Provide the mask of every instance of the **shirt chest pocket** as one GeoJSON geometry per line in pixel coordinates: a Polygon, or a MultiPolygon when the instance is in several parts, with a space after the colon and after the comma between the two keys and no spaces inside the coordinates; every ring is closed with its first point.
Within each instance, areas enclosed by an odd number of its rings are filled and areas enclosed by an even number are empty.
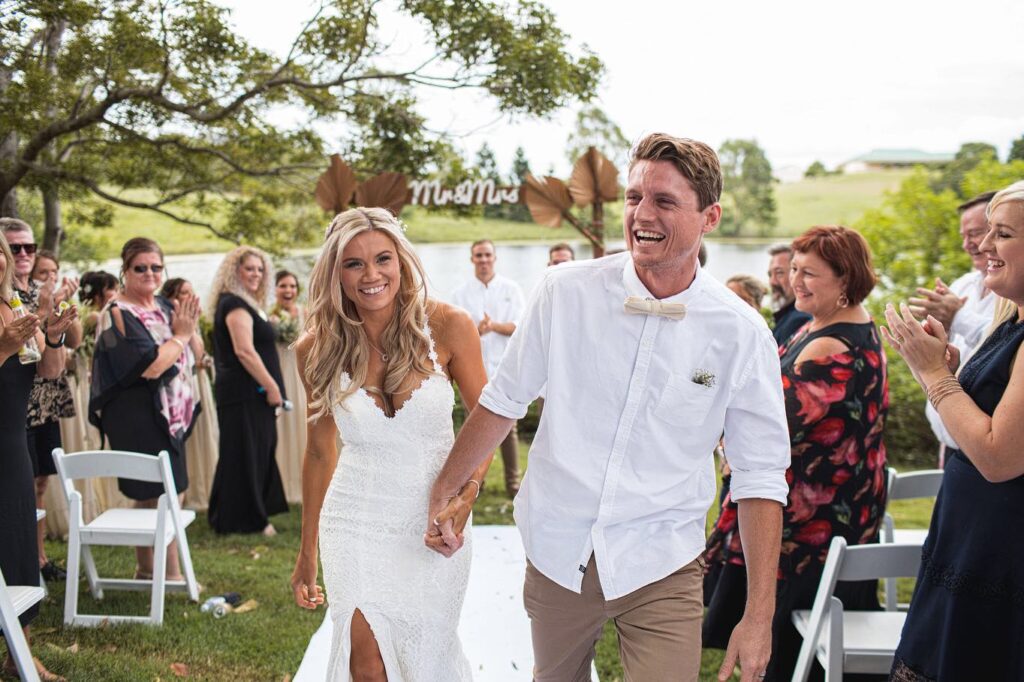
{"type": "Polygon", "coordinates": [[[656,416],[672,424],[684,426],[691,425],[698,425],[704,423],[717,394],[717,388],[703,385],[686,380],[677,380],[667,384],[661,395],[654,412],[656,416]]]}

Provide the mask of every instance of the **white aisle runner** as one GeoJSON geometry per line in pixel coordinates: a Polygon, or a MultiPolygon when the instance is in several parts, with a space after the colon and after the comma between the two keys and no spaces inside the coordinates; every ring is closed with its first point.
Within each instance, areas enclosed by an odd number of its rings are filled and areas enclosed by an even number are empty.
{"type": "MultiPolygon", "coordinates": [[[[514,526],[474,526],[473,555],[471,573],[459,628],[459,634],[466,654],[471,664],[476,682],[519,682],[530,680],[533,662],[529,620],[522,605],[522,589],[525,570],[525,558],[519,534],[514,526]]],[[[331,644],[332,626],[330,618],[326,617],[310,642],[293,682],[324,682],[331,644]]]]}

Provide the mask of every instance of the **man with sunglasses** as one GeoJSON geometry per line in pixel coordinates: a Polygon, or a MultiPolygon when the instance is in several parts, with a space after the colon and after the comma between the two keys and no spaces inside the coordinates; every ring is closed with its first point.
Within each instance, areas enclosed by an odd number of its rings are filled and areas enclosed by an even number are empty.
{"type": "MultiPolygon", "coordinates": [[[[66,375],[62,373],[57,379],[46,379],[36,376],[30,397],[28,410],[27,441],[35,478],[36,506],[41,509],[50,476],[57,472],[52,458],[52,449],[62,446],[59,418],[76,416],[73,399],[66,375]]],[[[77,281],[65,278],[59,287],[55,287],[53,282],[37,282],[30,277],[35,264],[38,249],[31,227],[20,219],[0,218],[0,228],[7,240],[14,258],[14,287],[28,311],[46,320],[54,306],[65,300],[69,300],[77,288],[77,281]]],[[[38,523],[38,555],[41,572],[46,581],[60,581],[66,579],[66,572],[46,556],[44,543],[45,519],[38,523]]],[[[82,338],[82,325],[76,320],[59,343],[72,349],[77,348],[82,338]]]]}

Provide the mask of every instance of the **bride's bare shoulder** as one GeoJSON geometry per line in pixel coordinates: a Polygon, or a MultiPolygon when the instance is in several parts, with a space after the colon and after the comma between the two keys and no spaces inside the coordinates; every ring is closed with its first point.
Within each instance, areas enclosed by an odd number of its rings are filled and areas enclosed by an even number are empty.
{"type": "Polygon", "coordinates": [[[462,308],[444,302],[431,299],[427,304],[427,312],[431,329],[437,340],[447,342],[456,341],[461,337],[468,335],[473,337],[477,336],[476,326],[469,314],[462,308]]]}

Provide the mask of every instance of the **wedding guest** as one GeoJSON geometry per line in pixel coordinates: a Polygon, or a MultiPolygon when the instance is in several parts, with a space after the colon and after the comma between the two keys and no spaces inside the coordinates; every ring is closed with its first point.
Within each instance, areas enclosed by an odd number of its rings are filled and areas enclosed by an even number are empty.
{"type": "MultiPolygon", "coordinates": [[[[147,238],[137,237],[127,241],[121,250],[123,292],[101,311],[93,357],[89,417],[111,448],[156,456],[161,451],[168,451],[175,485],[180,501],[189,486],[185,449],[199,406],[194,378],[195,355],[192,349],[200,308],[198,300],[193,294],[172,302],[158,295],[164,273],[164,256],[159,244],[147,238]]],[[[154,567],[152,547],[136,547],[136,580],[151,580],[156,569],[165,570],[167,581],[183,580],[176,543],[169,547],[165,567],[154,567]]],[[[118,490],[138,508],[155,508],[164,490],[162,483],[118,478],[118,490]]]]}
{"type": "MultiPolygon", "coordinates": [[[[206,350],[202,334],[197,330],[189,344],[196,359],[194,370],[196,380],[196,399],[202,408],[197,414],[191,435],[185,449],[186,461],[190,484],[183,501],[184,506],[191,509],[204,510],[208,508],[210,491],[218,457],[218,443],[219,431],[213,403],[213,391],[210,376],[213,360],[206,350]]],[[[187,298],[196,295],[190,282],[182,278],[169,278],[162,287],[160,295],[169,301],[182,303],[187,298]]]]}
{"type": "MultiPolygon", "coordinates": [[[[75,416],[73,399],[66,375],[62,370],[56,377],[48,378],[38,375],[34,379],[28,407],[27,438],[35,479],[37,508],[45,508],[44,500],[50,478],[56,471],[51,452],[62,445],[60,418],[75,416]]],[[[35,280],[30,276],[37,264],[37,247],[31,227],[25,222],[11,218],[1,218],[0,225],[13,253],[13,287],[18,293],[27,311],[36,314],[43,320],[62,302],[69,302],[77,287],[77,281],[65,278],[58,286],[56,272],[45,275],[45,280],[35,280]]],[[[38,521],[38,559],[42,576],[49,581],[59,581],[67,577],[64,569],[48,559],[45,550],[46,521],[38,521]]],[[[61,339],[61,353],[65,353],[63,346],[74,350],[82,341],[82,325],[76,320],[61,339]]]]}
{"type": "Polygon", "coordinates": [[[1017,182],[994,195],[986,210],[989,231],[977,246],[988,265],[983,284],[1000,299],[989,333],[956,375],[959,355],[938,318],[930,315],[923,324],[914,319],[908,306],[887,307],[884,337],[906,362],[959,448],[950,452],[925,543],[916,587],[896,654],[891,679],[900,682],[971,680],[1006,682],[1024,679],[1024,602],[1024,537],[1015,524],[1024,517],[1024,380],[1024,356],[1019,351],[1024,334],[1024,182],[1017,182]]]}
{"type": "MultiPolygon", "coordinates": [[[[38,315],[30,313],[17,320],[11,303],[14,292],[13,284],[17,262],[5,236],[10,222],[5,222],[0,230],[0,362],[0,427],[0,569],[7,584],[27,586],[38,584],[39,572],[37,544],[36,499],[32,478],[33,472],[27,445],[27,415],[34,376],[55,378],[63,371],[64,355],[61,339],[77,319],[77,307],[71,306],[61,314],[51,308],[47,313],[45,333],[41,331],[38,315]],[[31,338],[43,356],[37,362],[24,364],[18,359],[19,351],[31,338]]],[[[18,617],[26,638],[30,638],[30,624],[38,614],[39,607],[37,603],[18,617]]],[[[64,681],[61,677],[49,671],[39,659],[33,658],[39,679],[50,682],[64,681]]],[[[11,655],[12,648],[9,644],[3,666],[3,674],[17,678],[19,674],[11,655]]],[[[21,239],[19,251],[24,254],[26,241],[21,239]]]]}
{"type": "Polygon", "coordinates": [[[566,262],[570,262],[575,260],[575,254],[571,245],[564,242],[556,244],[549,249],[549,255],[548,268],[566,262]]]}
{"type": "Polygon", "coordinates": [[[528,561],[523,595],[533,634],[535,681],[586,680],[605,621],[614,619],[626,680],[697,680],[700,670],[701,585],[706,513],[715,491],[711,452],[724,431],[734,469],[733,496],[738,499],[752,584],[744,616],[734,631],[719,679],[728,679],[738,661],[746,681],[761,673],[770,656],[770,629],[789,456],[776,345],[763,319],[697,265],[702,236],[716,228],[721,218],[722,173],[716,153],[707,144],[657,133],[642,138],[632,150],[622,223],[629,253],[548,268],[498,368],[462,429],[432,490],[425,543],[448,554],[460,547],[451,519],[464,511],[464,501],[451,497],[546,384],[546,407],[530,452],[530,466],[514,508],[528,561]]]}
{"type": "MultiPolygon", "coordinates": [[[[928,315],[935,317],[947,331],[951,342],[961,354],[961,362],[966,362],[981,341],[992,322],[997,296],[992,294],[984,281],[988,265],[986,256],[979,248],[989,230],[986,209],[995,192],[985,192],[959,205],[961,245],[972,261],[972,269],[948,285],[937,277],[934,289],[918,288],[918,296],[908,299],[910,310],[921,321],[928,315]]],[[[944,427],[941,419],[931,403],[926,403],[926,415],[933,432],[941,445],[939,459],[941,467],[945,459],[945,449],[957,449],[957,444],[944,427]]]]}
{"type": "Polygon", "coordinates": [[[55,286],[58,284],[58,277],[60,266],[58,258],[52,251],[46,249],[42,249],[37,251],[33,268],[31,272],[31,278],[41,283],[49,282],[55,286]]]}
{"type": "MultiPolygon", "coordinates": [[[[876,542],[886,500],[886,452],[882,438],[888,403],[886,363],[877,328],[862,303],[876,283],[869,248],[860,233],[841,226],[814,227],[793,241],[790,281],[797,309],[811,317],[779,350],[792,462],[786,476],[789,486],[788,504],[784,510],[778,590],[772,630],[773,655],[766,672],[767,680],[790,680],[802,640],[790,622],[792,610],[812,607],[832,537],[843,536],[850,545],[876,542]]],[[[724,563],[711,597],[703,629],[704,647],[725,648],[730,633],[742,614],[748,578],[743,550],[746,538],[736,524],[737,508],[730,495],[707,543],[705,558],[710,563],[724,563]]],[[[876,581],[837,584],[835,593],[848,609],[879,609],[876,581]]],[[[725,454],[731,459],[732,445],[726,435],[725,454]]]]}
{"type": "Polygon", "coordinates": [[[262,533],[269,536],[277,534],[268,517],[288,510],[280,475],[274,456],[277,442],[276,413],[282,406],[286,397],[275,342],[274,330],[262,308],[269,286],[270,258],[256,247],[240,246],[226,255],[215,276],[210,299],[214,325],[215,391],[219,429],[219,458],[210,497],[208,515],[212,527],[219,533],[262,533]]]}
{"type": "Polygon", "coordinates": [[[119,281],[113,274],[103,271],[88,271],[82,275],[79,284],[79,300],[83,308],[83,325],[85,329],[84,337],[88,343],[88,337],[94,335],[95,325],[101,310],[118,294],[119,281]]]}
{"type": "Polygon", "coordinates": [[[278,421],[278,440],[275,455],[282,478],[287,502],[302,503],[301,479],[302,471],[302,459],[306,443],[306,406],[305,393],[299,376],[294,344],[304,328],[306,319],[305,311],[298,301],[301,290],[297,276],[288,270],[279,270],[275,275],[275,302],[270,311],[270,320],[274,328],[277,351],[280,362],[285,394],[292,400],[293,409],[281,414],[278,421]]]}
{"type": "MultiPolygon", "coordinates": [[[[452,302],[467,311],[477,325],[486,369],[489,378],[493,376],[515,330],[524,305],[524,297],[521,289],[516,282],[497,273],[495,269],[496,256],[494,243],[488,239],[481,239],[471,245],[471,258],[474,268],[474,277],[460,285],[452,294],[452,302]]],[[[500,445],[504,471],[506,493],[511,498],[517,494],[520,483],[518,437],[516,425],[514,424],[500,445]]]]}
{"type": "Polygon", "coordinates": [[[777,342],[782,345],[809,320],[810,316],[795,306],[795,297],[790,280],[792,249],[790,244],[780,243],[769,247],[770,262],[768,273],[768,280],[771,291],[771,301],[774,319],[773,334],[777,342]]]}
{"type": "Polygon", "coordinates": [[[766,294],[768,289],[761,281],[749,275],[740,274],[730,277],[726,282],[726,286],[742,299],[746,303],[759,312],[761,309],[761,301],[766,294]]]}

